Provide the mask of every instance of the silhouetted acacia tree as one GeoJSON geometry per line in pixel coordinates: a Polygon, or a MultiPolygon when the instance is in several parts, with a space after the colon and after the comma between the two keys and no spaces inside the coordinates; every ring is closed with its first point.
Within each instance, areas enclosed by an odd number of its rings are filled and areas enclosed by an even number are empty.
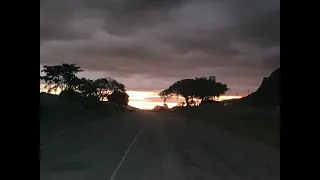
{"type": "Polygon", "coordinates": [[[196,78],[194,82],[194,86],[198,88],[195,89],[196,98],[202,101],[212,100],[210,99],[213,97],[218,97],[226,93],[229,89],[226,84],[224,84],[210,80],[200,78],[196,78]]]}
{"type": "Polygon", "coordinates": [[[97,91],[98,91],[95,85],[94,86],[94,81],[89,79],[83,78],[81,78],[80,84],[77,90],[78,90],[83,97],[91,97],[89,96],[97,97],[97,91]]]}
{"type": "Polygon", "coordinates": [[[174,93],[171,93],[169,89],[167,89],[165,90],[160,92],[159,95],[161,98],[162,100],[163,98],[163,103],[166,104],[168,100],[172,98],[173,94],[174,93]]]}
{"type": "Polygon", "coordinates": [[[224,84],[210,80],[200,78],[196,78],[194,79],[184,79],[176,82],[169,87],[169,88],[162,91],[159,94],[160,97],[163,98],[175,96],[181,96],[185,98],[186,104],[187,106],[194,105],[195,103],[194,99],[204,100],[208,100],[212,97],[218,97],[228,91],[229,89],[226,84],[224,84]]]}
{"type": "Polygon", "coordinates": [[[44,88],[48,88],[48,90],[49,94],[53,89],[56,92],[58,88],[62,91],[66,89],[73,89],[78,79],[76,76],[77,73],[83,71],[80,67],[76,66],[76,64],[61,64],[63,65],[50,66],[46,66],[42,67],[45,68],[40,72],[43,72],[47,75],[43,76],[40,76],[40,80],[44,80],[46,84],[44,88]]]}
{"type": "Polygon", "coordinates": [[[125,92],[125,86],[122,84],[118,82],[114,79],[110,77],[106,78],[101,78],[94,81],[94,85],[97,89],[97,96],[98,96],[100,100],[104,100],[107,96],[111,94],[115,91],[125,92]]]}

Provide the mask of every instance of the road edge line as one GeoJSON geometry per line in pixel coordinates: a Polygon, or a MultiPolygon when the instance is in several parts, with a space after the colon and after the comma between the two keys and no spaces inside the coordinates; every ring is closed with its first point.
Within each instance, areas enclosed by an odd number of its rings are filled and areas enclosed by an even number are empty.
{"type": "Polygon", "coordinates": [[[139,131],[138,132],[131,143],[124,155],[120,162],[119,163],[117,167],[110,178],[108,179],[110,180],[114,180],[115,177],[118,171],[122,165],[126,157],[130,150],[137,138],[141,131],[142,133],[143,131],[143,129],[139,131]]]}

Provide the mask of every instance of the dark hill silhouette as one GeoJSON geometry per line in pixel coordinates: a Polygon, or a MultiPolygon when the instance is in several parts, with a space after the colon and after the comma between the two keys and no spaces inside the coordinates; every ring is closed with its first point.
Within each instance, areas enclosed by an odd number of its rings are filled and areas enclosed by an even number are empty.
{"type": "Polygon", "coordinates": [[[272,107],[279,106],[280,104],[280,67],[279,67],[268,77],[264,77],[262,83],[258,89],[258,90],[251,94],[247,96],[240,99],[235,100],[225,101],[231,103],[244,105],[261,106],[272,107]]]}

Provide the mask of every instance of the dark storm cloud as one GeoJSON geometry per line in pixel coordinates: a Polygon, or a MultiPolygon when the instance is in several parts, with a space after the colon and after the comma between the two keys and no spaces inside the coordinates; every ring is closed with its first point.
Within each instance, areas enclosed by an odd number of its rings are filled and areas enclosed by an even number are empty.
{"type": "Polygon", "coordinates": [[[263,58],[263,66],[266,67],[270,68],[279,67],[280,65],[280,52],[279,54],[275,54],[265,58],[264,60],[263,58]]]}
{"type": "Polygon", "coordinates": [[[106,76],[112,76],[123,81],[129,89],[155,90],[162,89],[177,80],[189,77],[215,75],[220,80],[235,88],[234,92],[242,88],[244,89],[259,86],[263,77],[268,75],[279,66],[280,58],[280,9],[279,0],[227,0],[223,1],[219,0],[159,0],[155,1],[143,0],[42,0],[40,4],[40,64],[56,64],[65,62],[76,63],[86,70],[104,72],[106,76]]]}

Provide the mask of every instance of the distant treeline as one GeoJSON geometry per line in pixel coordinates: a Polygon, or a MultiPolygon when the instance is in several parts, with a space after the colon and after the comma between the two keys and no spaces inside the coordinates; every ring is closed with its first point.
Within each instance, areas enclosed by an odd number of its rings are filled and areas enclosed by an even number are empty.
{"type": "Polygon", "coordinates": [[[44,80],[46,84],[44,88],[48,89],[48,93],[60,89],[61,91],[59,96],[64,98],[75,99],[89,99],[93,101],[100,101],[107,100],[110,102],[120,105],[128,105],[129,96],[126,92],[125,85],[116,81],[116,80],[110,77],[92,80],[85,78],[80,78],[76,76],[76,74],[83,71],[80,67],[75,64],[61,64],[63,65],[48,66],[44,66],[42,72],[46,73],[44,76],[40,76],[40,80],[44,80]]]}

